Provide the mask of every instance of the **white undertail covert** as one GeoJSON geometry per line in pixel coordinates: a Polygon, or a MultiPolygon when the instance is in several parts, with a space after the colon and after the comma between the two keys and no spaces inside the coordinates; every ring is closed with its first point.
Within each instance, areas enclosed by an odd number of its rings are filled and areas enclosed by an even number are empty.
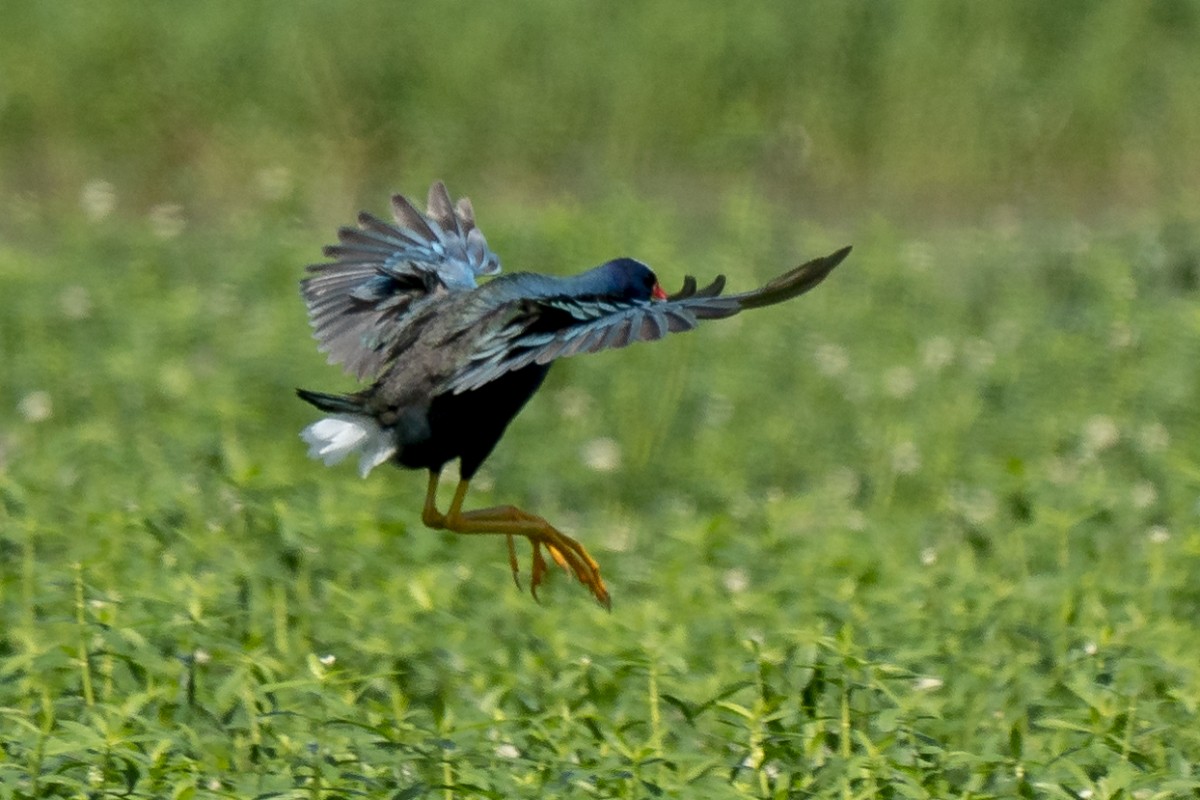
{"type": "Polygon", "coordinates": [[[360,453],[359,468],[360,477],[365,478],[373,468],[385,462],[395,454],[397,450],[394,435],[381,427],[372,417],[353,414],[339,414],[323,418],[304,428],[300,436],[309,445],[308,457],[321,460],[328,466],[336,465],[353,453],[360,453]]]}

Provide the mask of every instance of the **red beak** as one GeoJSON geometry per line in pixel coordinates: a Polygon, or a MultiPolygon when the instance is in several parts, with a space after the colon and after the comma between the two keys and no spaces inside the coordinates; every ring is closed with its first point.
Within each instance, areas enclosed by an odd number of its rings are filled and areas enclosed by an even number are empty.
{"type": "Polygon", "coordinates": [[[658,301],[664,301],[668,299],[668,296],[659,283],[656,282],[652,290],[652,299],[658,301]]]}

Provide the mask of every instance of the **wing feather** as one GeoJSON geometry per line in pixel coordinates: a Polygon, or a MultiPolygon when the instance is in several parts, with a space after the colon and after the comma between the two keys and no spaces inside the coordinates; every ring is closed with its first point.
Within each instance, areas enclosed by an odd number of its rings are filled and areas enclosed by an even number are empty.
{"type": "Polygon", "coordinates": [[[637,337],[638,341],[654,341],[663,338],[668,332],[668,328],[664,314],[652,307],[642,318],[637,337]]]}
{"type": "Polygon", "coordinates": [[[431,243],[438,241],[439,237],[430,224],[429,218],[418,210],[407,197],[396,193],[391,199],[392,210],[397,223],[417,236],[419,241],[431,243]]]}
{"type": "Polygon", "coordinates": [[[455,205],[455,214],[462,230],[468,233],[476,227],[473,206],[468,198],[464,197],[458,200],[455,205]]]}
{"type": "Polygon", "coordinates": [[[584,337],[580,344],[579,352],[593,353],[603,349],[603,343],[607,333],[605,327],[593,327],[584,337]]]}
{"type": "Polygon", "coordinates": [[[430,187],[427,213],[422,213],[405,197],[397,194],[390,199],[395,223],[389,223],[365,211],[357,216],[358,227],[343,227],[338,230],[338,242],[324,248],[323,253],[334,261],[308,266],[309,275],[301,284],[310,322],[323,353],[360,379],[377,376],[413,336],[405,329],[415,322],[414,314],[420,309],[439,302],[451,293],[475,289],[477,277],[499,273],[501,264],[476,226],[473,208],[465,197],[454,203],[440,180],[430,187]]]}
{"type": "Polygon", "coordinates": [[[441,228],[446,233],[462,238],[464,234],[447,189],[442,181],[435,181],[430,188],[427,199],[427,213],[441,228]]]}
{"type": "Polygon", "coordinates": [[[740,311],[780,303],[804,293],[818,285],[850,252],[849,247],[806,263],[749,292],[723,295],[725,277],[719,276],[706,286],[698,289],[694,278],[685,277],[681,290],[661,301],[607,297],[592,297],[545,292],[535,297],[523,297],[513,303],[519,312],[510,324],[481,343],[442,388],[457,394],[477,388],[507,373],[535,363],[547,364],[556,359],[576,354],[624,347],[636,341],[652,341],[695,328],[700,320],[726,318],[740,311]]]}

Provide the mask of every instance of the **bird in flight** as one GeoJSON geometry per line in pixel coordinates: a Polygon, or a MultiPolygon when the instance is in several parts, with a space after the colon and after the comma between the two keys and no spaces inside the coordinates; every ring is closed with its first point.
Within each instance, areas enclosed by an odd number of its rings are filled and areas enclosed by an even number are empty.
{"type": "Polygon", "coordinates": [[[302,430],[310,455],[332,466],[354,453],[363,477],[383,462],[430,472],[421,520],[429,527],[461,534],[494,534],[506,536],[510,567],[519,587],[519,567],[514,537],[525,537],[532,546],[531,591],[535,597],[548,569],[542,550],[589,589],[600,605],[612,607],[598,564],[583,545],[541,517],[509,505],[467,511],[463,506],[471,479],[558,358],[655,340],[695,328],[701,320],[717,319],[791,299],[812,289],[849,254],[850,246],[801,265],[753,291],[725,295],[723,275],[702,288],[688,275],[679,291],[668,296],[649,267],[631,258],[618,258],[575,276],[563,277],[529,273],[499,275],[500,263],[476,225],[472,204],[465,197],[453,204],[444,184],[432,184],[424,214],[402,195],[392,197],[394,224],[362,211],[357,226],[338,230],[339,243],[323,249],[330,262],[311,265],[300,287],[320,350],[357,379],[373,381],[369,387],[351,394],[330,394],[298,389],[298,395],[328,415],[302,430]],[[437,509],[436,492],[443,466],[458,458],[460,479],[446,514],[437,509]]]}

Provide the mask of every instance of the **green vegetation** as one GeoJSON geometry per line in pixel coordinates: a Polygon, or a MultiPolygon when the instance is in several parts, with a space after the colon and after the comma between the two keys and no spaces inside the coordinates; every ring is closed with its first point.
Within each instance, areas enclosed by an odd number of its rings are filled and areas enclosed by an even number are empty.
{"type": "Polygon", "coordinates": [[[44,797],[959,797],[1163,798],[1200,795],[1200,196],[1200,5],[1195,2],[734,6],[554,4],[520,5],[244,5],[25,5],[5,10],[0,60],[0,799],[44,797]],[[615,600],[609,615],[557,571],[536,603],[509,580],[503,542],[437,534],[419,525],[424,475],[378,470],[369,480],[307,460],[297,431],[315,416],[291,391],[352,385],[315,352],[296,287],[302,269],[361,206],[382,213],[391,189],[419,195],[433,176],[473,198],[481,225],[509,270],[573,271],[625,253],[653,264],[666,285],[723,271],[738,289],[849,242],[853,256],[813,295],[660,343],[560,363],[485,467],[474,502],[515,502],[562,524],[598,556],[615,600]]]}

